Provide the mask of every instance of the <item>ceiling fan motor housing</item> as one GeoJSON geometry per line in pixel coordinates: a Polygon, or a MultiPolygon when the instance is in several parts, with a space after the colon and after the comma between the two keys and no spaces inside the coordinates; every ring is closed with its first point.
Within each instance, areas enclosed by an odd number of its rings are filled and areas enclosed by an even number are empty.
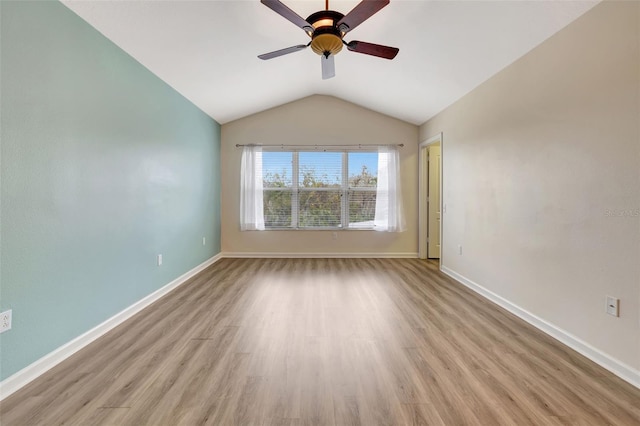
{"type": "Polygon", "coordinates": [[[337,28],[336,23],[340,21],[344,15],[338,12],[329,10],[323,10],[315,13],[309,16],[306,21],[312,24],[314,30],[311,35],[312,39],[311,46],[312,50],[317,54],[327,56],[336,54],[342,50],[343,43],[342,38],[344,34],[337,28]]]}

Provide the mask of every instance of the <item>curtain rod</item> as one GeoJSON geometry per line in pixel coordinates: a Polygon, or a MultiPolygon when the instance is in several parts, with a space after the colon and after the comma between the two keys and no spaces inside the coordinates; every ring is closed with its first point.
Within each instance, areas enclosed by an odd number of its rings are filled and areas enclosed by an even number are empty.
{"type": "Polygon", "coordinates": [[[334,145],[299,145],[277,144],[235,144],[236,147],[254,146],[267,147],[274,147],[289,148],[293,147],[300,148],[316,149],[329,148],[347,148],[351,147],[364,148],[372,147],[389,146],[393,146],[404,147],[404,144],[356,144],[334,145]]]}

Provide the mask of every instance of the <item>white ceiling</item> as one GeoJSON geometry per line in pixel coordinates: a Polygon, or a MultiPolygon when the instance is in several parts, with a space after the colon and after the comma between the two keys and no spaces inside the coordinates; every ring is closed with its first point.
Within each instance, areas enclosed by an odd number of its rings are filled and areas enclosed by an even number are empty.
{"type": "MultiPolygon", "coordinates": [[[[421,124],[530,50],[595,5],[599,1],[421,1],[395,0],[346,36],[345,41],[360,40],[401,48],[398,56],[391,61],[344,50],[336,56],[336,77],[330,80],[321,80],[320,58],[309,49],[267,61],[257,59],[258,54],[309,42],[303,31],[256,0],[222,1],[62,0],[67,6],[158,76],[221,124],[285,103],[315,94],[331,95],[414,124],[421,124]]],[[[282,1],[304,18],[324,7],[324,0],[282,1]]],[[[346,15],[359,1],[330,1],[330,8],[346,15]]]]}

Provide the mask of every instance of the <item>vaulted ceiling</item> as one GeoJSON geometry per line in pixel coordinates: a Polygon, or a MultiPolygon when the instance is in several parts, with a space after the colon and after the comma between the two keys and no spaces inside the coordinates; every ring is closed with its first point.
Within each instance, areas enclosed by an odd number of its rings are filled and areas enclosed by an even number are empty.
{"type": "MultiPolygon", "coordinates": [[[[336,56],[336,78],[322,81],[320,58],[309,49],[267,61],[259,60],[256,55],[295,45],[308,43],[309,38],[303,31],[256,0],[217,1],[63,0],[64,4],[221,124],[279,105],[315,94],[331,95],[414,124],[421,124],[539,44],[595,5],[598,1],[423,1],[395,0],[346,36],[345,41],[357,40],[398,47],[401,53],[391,61],[344,50],[336,56]]],[[[311,13],[324,9],[324,0],[282,1],[305,19],[311,13]]],[[[358,4],[359,0],[330,2],[330,8],[345,14],[358,4]]]]}

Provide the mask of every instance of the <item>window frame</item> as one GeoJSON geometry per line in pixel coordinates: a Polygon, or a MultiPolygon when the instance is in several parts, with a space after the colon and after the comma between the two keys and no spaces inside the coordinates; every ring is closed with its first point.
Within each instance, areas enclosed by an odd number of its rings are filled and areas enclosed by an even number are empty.
{"type": "Polygon", "coordinates": [[[353,193],[360,192],[372,192],[377,195],[377,187],[351,187],[349,184],[349,168],[348,166],[350,153],[378,153],[377,148],[361,148],[356,150],[344,149],[323,149],[322,152],[341,153],[342,157],[342,180],[340,188],[308,188],[300,187],[299,180],[299,152],[317,152],[317,149],[299,149],[265,148],[262,152],[290,152],[292,155],[292,183],[290,188],[276,187],[278,188],[263,186],[263,193],[267,191],[291,191],[291,226],[267,226],[265,222],[265,230],[286,231],[334,231],[338,230],[357,231],[369,231],[374,230],[374,225],[365,227],[361,226],[354,227],[350,226],[349,215],[350,198],[353,193]],[[318,192],[316,191],[329,192],[340,191],[340,226],[299,226],[300,196],[300,192],[318,192]]]}

